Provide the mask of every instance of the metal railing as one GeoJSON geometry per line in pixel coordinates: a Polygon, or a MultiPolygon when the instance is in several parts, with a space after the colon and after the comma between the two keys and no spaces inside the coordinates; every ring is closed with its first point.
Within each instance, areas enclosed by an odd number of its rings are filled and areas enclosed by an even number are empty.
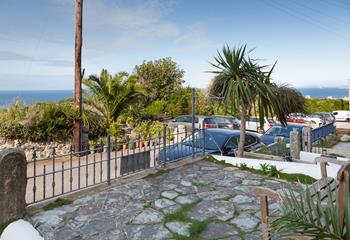
{"type": "Polygon", "coordinates": [[[313,129],[309,132],[305,131],[307,132],[302,133],[302,142],[306,143],[306,147],[303,148],[304,151],[307,151],[322,154],[327,154],[327,145],[326,143],[329,136],[335,133],[335,129],[336,129],[335,125],[333,123],[329,123],[327,124],[313,129]]]}
{"type": "MultiPolygon", "coordinates": [[[[158,136],[150,137],[142,137],[122,143],[111,139],[110,135],[107,137],[104,145],[88,146],[85,151],[75,152],[71,146],[69,153],[60,155],[56,154],[56,148],[52,149],[50,156],[45,158],[40,158],[35,150],[33,152],[32,160],[27,163],[27,185],[26,202],[29,205],[94,186],[101,184],[109,184],[113,180],[151,168],[162,167],[167,164],[201,154],[205,154],[204,147],[204,138],[200,138],[198,133],[193,134],[196,138],[192,139],[192,132],[179,132],[178,127],[173,131],[168,128],[164,127],[163,131],[158,133],[158,136]],[[191,147],[193,141],[195,148],[191,147]]],[[[204,130],[194,130],[197,132],[204,132],[204,130]]]]}

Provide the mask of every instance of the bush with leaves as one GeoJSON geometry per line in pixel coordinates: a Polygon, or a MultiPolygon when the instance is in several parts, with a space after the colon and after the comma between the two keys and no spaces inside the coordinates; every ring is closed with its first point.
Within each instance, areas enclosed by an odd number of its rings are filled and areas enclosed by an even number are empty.
{"type": "MultiPolygon", "coordinates": [[[[307,237],[310,239],[329,239],[350,240],[350,199],[349,186],[347,186],[345,193],[345,209],[339,209],[340,207],[338,196],[335,200],[333,195],[329,192],[328,196],[329,196],[327,205],[325,206],[321,204],[321,198],[319,195],[315,200],[311,196],[310,189],[302,190],[297,194],[290,190],[284,190],[285,198],[281,206],[281,213],[276,216],[272,216],[271,231],[279,236],[288,238],[289,237],[297,235],[307,237]],[[345,215],[342,221],[339,221],[339,214],[340,210],[344,210],[345,215]]],[[[339,189],[335,191],[337,197],[339,189]]]]}

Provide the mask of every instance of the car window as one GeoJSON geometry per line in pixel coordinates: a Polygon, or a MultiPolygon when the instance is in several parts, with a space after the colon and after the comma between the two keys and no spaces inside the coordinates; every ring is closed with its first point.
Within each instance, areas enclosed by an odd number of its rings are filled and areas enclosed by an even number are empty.
{"type": "Polygon", "coordinates": [[[226,119],[222,118],[215,118],[216,122],[219,123],[224,123],[226,119]]]}
{"type": "Polygon", "coordinates": [[[244,146],[248,146],[253,144],[257,142],[257,140],[254,136],[246,134],[245,138],[245,142],[244,146]]]}
{"type": "Polygon", "coordinates": [[[232,137],[231,137],[228,141],[225,146],[226,149],[233,149],[238,147],[239,140],[239,136],[234,136],[232,137]]]}
{"type": "Polygon", "coordinates": [[[333,112],[333,115],[338,115],[338,112],[333,112]]]}
{"type": "MultiPolygon", "coordinates": [[[[204,143],[206,151],[207,150],[219,150],[218,146],[222,146],[222,144],[224,144],[217,140],[223,140],[220,137],[215,140],[215,138],[210,134],[206,132],[205,133],[204,143]]],[[[203,131],[196,131],[194,134],[195,149],[196,148],[202,148],[203,144],[203,131]]],[[[190,135],[190,136],[183,140],[183,144],[187,146],[192,146],[192,135],[190,135]]]]}
{"type": "Polygon", "coordinates": [[[204,123],[212,124],[216,124],[217,122],[216,123],[215,119],[211,118],[206,118],[205,120],[204,118],[204,123]]]}
{"type": "Polygon", "coordinates": [[[184,117],[178,117],[174,119],[176,120],[174,121],[179,122],[184,122],[184,117]]]}

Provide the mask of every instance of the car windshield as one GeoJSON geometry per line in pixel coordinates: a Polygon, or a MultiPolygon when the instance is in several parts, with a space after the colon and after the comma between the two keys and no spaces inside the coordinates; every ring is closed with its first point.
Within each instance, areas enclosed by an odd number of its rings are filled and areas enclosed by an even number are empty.
{"type": "MultiPolygon", "coordinates": [[[[217,134],[219,133],[213,134],[209,133],[205,131],[204,145],[206,150],[215,150],[220,151],[221,146],[226,142],[227,136],[223,134],[217,134]]],[[[201,148],[203,145],[203,131],[196,131],[194,134],[195,144],[195,148],[201,148]]],[[[190,135],[190,136],[183,140],[183,144],[187,146],[192,146],[192,135],[190,135]]]]}
{"type": "Polygon", "coordinates": [[[294,126],[289,126],[285,127],[281,126],[275,126],[266,131],[266,134],[271,135],[278,136],[289,137],[291,130],[292,132],[294,128],[297,128],[300,133],[301,129],[294,126]]]}

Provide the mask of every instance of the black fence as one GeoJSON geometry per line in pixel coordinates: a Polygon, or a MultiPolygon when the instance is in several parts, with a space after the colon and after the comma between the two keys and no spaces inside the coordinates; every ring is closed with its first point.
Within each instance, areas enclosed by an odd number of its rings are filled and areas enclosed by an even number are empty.
{"type": "Polygon", "coordinates": [[[61,155],[56,154],[56,149],[52,149],[51,157],[43,158],[39,158],[36,151],[33,152],[32,160],[27,163],[27,186],[26,201],[28,205],[36,203],[100,184],[109,184],[113,180],[151,168],[161,167],[173,162],[199,155],[205,154],[204,145],[205,138],[200,137],[204,133],[204,129],[191,132],[184,131],[180,132],[177,128],[173,130],[164,127],[163,131],[159,132],[158,136],[142,138],[142,137],[122,143],[112,140],[110,136],[106,138],[106,144],[99,145],[92,147],[88,146],[85,151],[75,152],[71,146],[69,153],[61,155]]]}

